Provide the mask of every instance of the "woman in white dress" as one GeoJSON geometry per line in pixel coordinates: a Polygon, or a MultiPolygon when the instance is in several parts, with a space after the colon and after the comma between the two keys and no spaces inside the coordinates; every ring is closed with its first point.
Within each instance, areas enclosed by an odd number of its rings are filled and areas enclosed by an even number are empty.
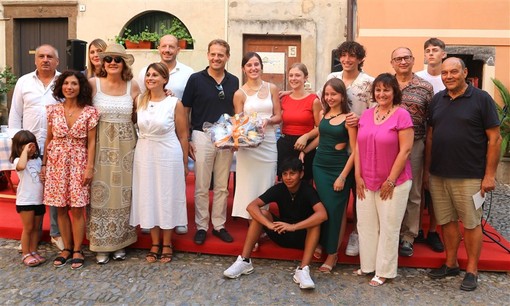
{"type": "Polygon", "coordinates": [[[240,147],[237,153],[236,176],[236,186],[234,199],[232,216],[252,219],[246,209],[247,205],[275,184],[277,165],[277,152],[275,132],[275,126],[281,122],[281,111],[280,102],[278,96],[278,89],[274,84],[262,81],[262,73],[263,67],[262,60],[258,54],[254,52],[249,52],[242,58],[242,69],[247,81],[234,95],[234,108],[236,114],[242,112],[246,115],[250,115],[254,113],[263,120],[264,132],[264,140],[257,148],[250,148],[240,147]]]}
{"type": "Polygon", "coordinates": [[[145,83],[147,90],[137,100],[137,121],[139,136],[135,151],[133,171],[133,201],[130,218],[130,225],[150,229],[152,246],[145,259],[152,264],[156,259],[161,250],[161,262],[166,263],[171,262],[173,252],[171,239],[173,230],[176,226],[182,226],[187,225],[186,192],[185,178],[188,172],[188,159],[187,120],[182,103],[175,97],[167,96],[164,89],[169,80],[168,68],[162,63],[154,63],[148,66],[145,76],[145,83]],[[159,243],[162,232],[162,244],[159,243]]]}

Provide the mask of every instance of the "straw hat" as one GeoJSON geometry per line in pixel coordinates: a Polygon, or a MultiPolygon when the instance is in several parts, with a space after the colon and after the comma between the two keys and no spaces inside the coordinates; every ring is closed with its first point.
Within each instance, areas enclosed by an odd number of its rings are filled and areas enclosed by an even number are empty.
{"type": "Polygon", "coordinates": [[[134,59],[133,55],[129,54],[127,54],[125,49],[122,45],[118,44],[111,44],[109,45],[108,45],[104,52],[99,53],[99,56],[102,61],[106,56],[109,56],[114,57],[118,56],[122,57],[125,63],[130,66],[134,63],[134,59]]]}

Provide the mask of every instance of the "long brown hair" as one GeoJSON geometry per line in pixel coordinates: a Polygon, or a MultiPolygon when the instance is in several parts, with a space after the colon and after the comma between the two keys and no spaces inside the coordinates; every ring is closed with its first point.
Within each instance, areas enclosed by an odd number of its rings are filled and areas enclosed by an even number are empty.
{"type": "Polygon", "coordinates": [[[325,101],[325,95],[326,87],[329,86],[336,92],[340,94],[342,98],[341,104],[340,105],[341,109],[341,113],[345,114],[349,113],[350,109],[349,104],[348,106],[347,94],[345,85],[343,81],[337,78],[332,78],[325,83],[322,92],[321,100],[323,105],[324,113],[325,115],[329,112],[331,108],[329,106],[325,101]]]}
{"type": "Polygon", "coordinates": [[[11,154],[9,160],[12,164],[16,158],[20,157],[23,150],[23,146],[29,143],[35,143],[36,150],[33,156],[28,156],[29,159],[34,159],[40,157],[40,149],[38,145],[37,140],[34,134],[27,130],[21,130],[16,133],[12,139],[11,154]]]}
{"type": "Polygon", "coordinates": [[[93,46],[101,50],[97,52],[102,52],[106,50],[107,45],[106,42],[101,39],[97,38],[90,42],[88,49],[87,56],[87,67],[86,74],[87,78],[90,78],[95,76],[95,67],[93,64],[90,59],[90,54],[89,56],[91,46],[93,46]]]}
{"type": "MultiPolygon", "coordinates": [[[[156,62],[151,64],[147,67],[146,74],[150,68],[154,69],[157,73],[161,75],[166,81],[163,85],[164,88],[168,82],[169,78],[169,74],[168,67],[164,64],[160,62],[156,62]]],[[[142,110],[147,109],[147,107],[148,103],[151,98],[151,92],[148,88],[141,96],[139,100],[139,104],[137,106],[137,110],[142,110]]]]}

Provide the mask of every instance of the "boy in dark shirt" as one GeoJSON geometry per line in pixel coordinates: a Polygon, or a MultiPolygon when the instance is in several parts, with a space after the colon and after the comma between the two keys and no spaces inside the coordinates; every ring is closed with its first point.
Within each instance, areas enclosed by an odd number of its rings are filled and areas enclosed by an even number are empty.
{"type": "Polygon", "coordinates": [[[302,162],[296,158],[284,160],[281,167],[283,183],[278,184],[270,188],[263,194],[248,205],[247,210],[253,219],[249,226],[242,253],[232,265],[224,272],[224,276],[235,279],[243,274],[250,274],[254,271],[250,257],[253,248],[263,230],[267,233],[268,237],[282,247],[304,249],[301,265],[296,269],[293,279],[303,289],[312,289],[316,287],[310,276],[309,266],[311,262],[314,250],[318,243],[320,232],[320,224],[327,219],[327,213],[314,188],[307,183],[300,181],[304,174],[302,162]],[[275,216],[262,207],[275,201],[279,209],[279,216],[275,216]]]}

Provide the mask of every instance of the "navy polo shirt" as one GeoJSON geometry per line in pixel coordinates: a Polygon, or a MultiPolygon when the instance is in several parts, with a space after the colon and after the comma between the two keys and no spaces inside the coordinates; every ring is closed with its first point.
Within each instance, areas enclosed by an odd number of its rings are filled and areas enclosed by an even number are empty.
{"type": "Polygon", "coordinates": [[[219,119],[222,114],[226,113],[230,115],[234,115],[233,97],[235,92],[239,89],[239,79],[225,70],[225,75],[220,84],[217,84],[214,78],[209,75],[207,71],[208,67],[203,70],[192,74],[189,78],[183,94],[182,102],[185,107],[191,108],[191,126],[193,130],[202,131],[203,124],[206,122],[214,123],[219,119]],[[216,87],[221,85],[225,94],[223,99],[219,96],[220,90],[216,87]]]}

